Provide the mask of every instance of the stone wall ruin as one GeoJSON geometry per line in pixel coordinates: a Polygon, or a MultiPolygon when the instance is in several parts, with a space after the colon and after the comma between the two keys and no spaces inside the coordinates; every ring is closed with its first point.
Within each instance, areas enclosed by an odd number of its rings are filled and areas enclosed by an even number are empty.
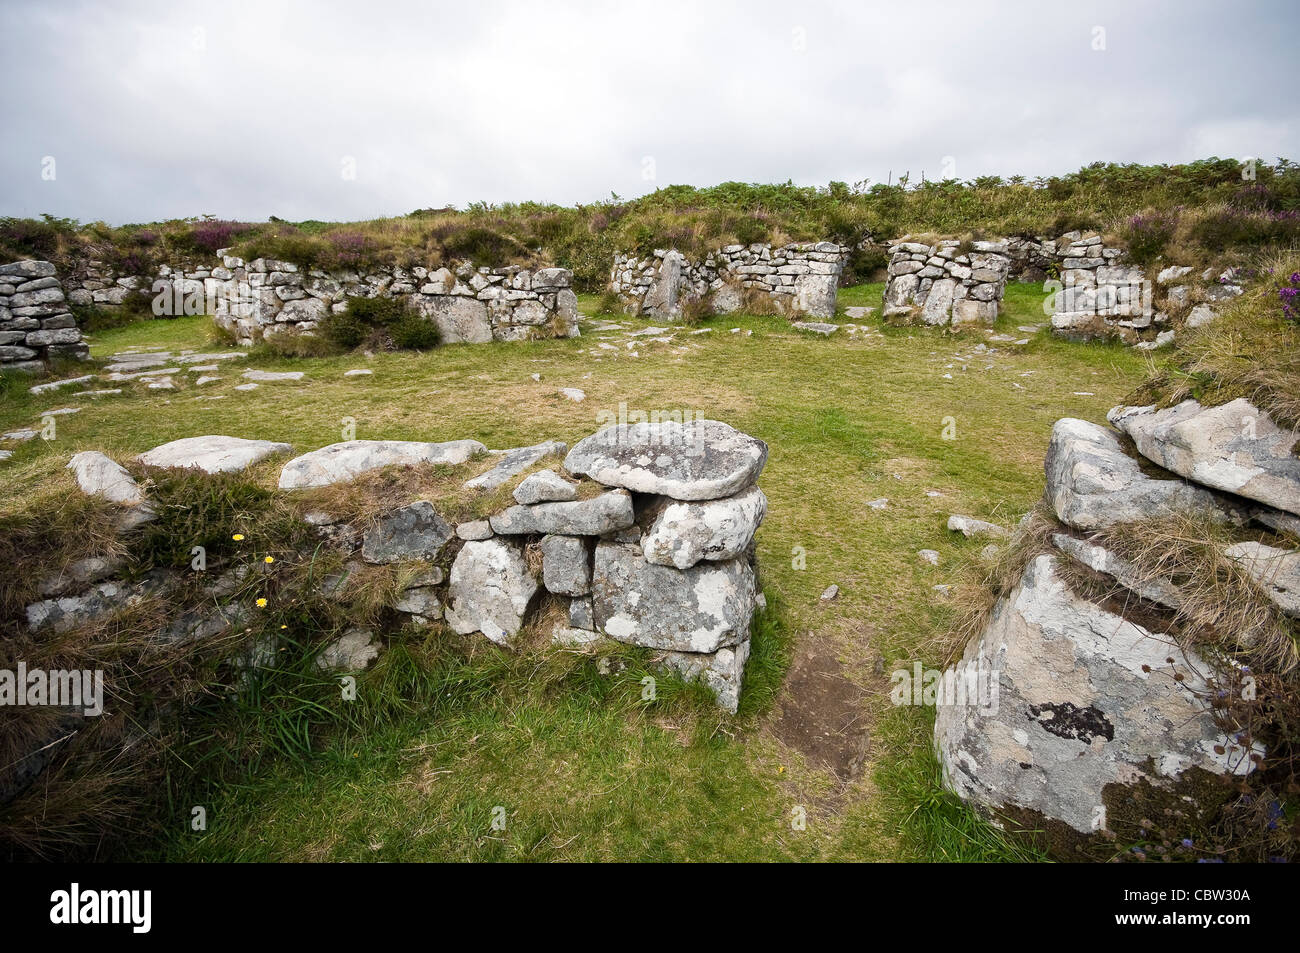
{"type": "Polygon", "coordinates": [[[852,249],[832,242],[790,244],[775,248],[767,243],[727,245],[694,262],[674,249],[660,249],[645,259],[627,254],[616,254],[608,289],[620,299],[626,312],[666,320],[680,320],[685,304],[701,301],[711,313],[726,314],[743,309],[747,295],[761,295],[777,312],[790,317],[805,316],[827,319],[834,316],[839,278],[852,249]]]}

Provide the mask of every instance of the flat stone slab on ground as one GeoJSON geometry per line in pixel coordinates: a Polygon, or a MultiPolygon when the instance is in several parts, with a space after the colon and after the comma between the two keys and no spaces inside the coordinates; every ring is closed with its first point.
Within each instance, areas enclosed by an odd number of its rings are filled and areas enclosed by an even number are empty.
{"type": "Polygon", "coordinates": [[[82,491],[88,495],[98,495],[116,503],[136,506],[145,503],[144,493],[138,484],[123,467],[99,451],[85,451],[75,454],[65,468],[72,470],[82,491]]]}
{"type": "Polygon", "coordinates": [[[46,393],[67,387],[92,382],[95,378],[92,374],[80,377],[44,383],[29,387],[29,392],[36,395],[46,393]]]}
{"type": "Polygon", "coordinates": [[[241,376],[251,381],[264,382],[299,381],[306,375],[301,371],[274,372],[255,369],[248,369],[241,376]]]}
{"type": "Polygon", "coordinates": [[[291,444],[218,435],[208,435],[178,439],[154,448],[140,455],[137,460],[145,465],[168,468],[195,468],[211,474],[241,471],[270,455],[291,450],[291,444]]]}
{"type": "Polygon", "coordinates": [[[437,443],[411,441],[353,440],[330,445],[290,460],[282,470],[278,483],[281,489],[292,489],[322,487],[351,480],[368,471],[391,465],[410,466],[426,463],[452,466],[462,464],[479,454],[488,452],[484,445],[475,440],[460,440],[437,443]]]}

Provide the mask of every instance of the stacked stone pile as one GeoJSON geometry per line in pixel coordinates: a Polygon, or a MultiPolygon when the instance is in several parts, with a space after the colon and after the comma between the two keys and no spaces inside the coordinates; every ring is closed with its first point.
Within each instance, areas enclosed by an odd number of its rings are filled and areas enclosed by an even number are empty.
{"type": "Polygon", "coordinates": [[[0,266],[0,370],[36,371],[42,369],[52,357],[88,360],[89,350],[71,312],[54,265],[48,261],[24,260],[0,266]]]}
{"type": "Polygon", "coordinates": [[[673,249],[656,250],[650,258],[640,259],[628,254],[616,254],[609,287],[630,313],[671,320],[681,318],[683,305],[692,300],[704,300],[712,313],[723,314],[741,310],[747,292],[768,297],[781,314],[829,318],[834,317],[839,277],[852,249],[832,242],[790,244],[775,248],[769,243],[724,246],[695,262],[673,249]]]}
{"type": "Polygon", "coordinates": [[[972,242],[967,252],[958,240],[944,240],[933,246],[909,241],[892,243],[882,315],[886,318],[907,317],[931,325],[992,324],[996,319],[1010,267],[1004,243],[982,241],[972,242]]]}
{"type": "MultiPolygon", "coordinates": [[[[1240,673],[1176,641],[1181,609],[1190,597],[1183,580],[1140,570],[1107,543],[1108,536],[1140,521],[1191,514],[1228,526],[1236,540],[1223,551],[1240,568],[1260,605],[1271,603],[1279,617],[1300,618],[1300,460],[1294,453],[1298,437],[1242,398],[1214,408],[1189,400],[1171,408],[1117,407],[1108,415],[1117,430],[1081,420],[1063,418],[1055,424],[1046,458],[1046,498],[1057,523],[1046,532],[1047,546],[1030,558],[1017,585],[997,602],[981,633],[968,643],[961,661],[944,674],[952,685],[970,684],[975,674],[992,672],[998,693],[992,704],[940,700],[934,736],[947,784],[964,799],[1000,815],[1052,825],[1082,835],[1116,830],[1112,822],[1136,789],[1165,792],[1174,811],[1214,810],[1216,788],[1204,779],[1249,775],[1268,751],[1220,720],[1212,703],[1240,673]],[[1108,599],[1078,587],[1080,572],[1116,596],[1108,599]]],[[[1229,645],[1250,645],[1253,633],[1220,633],[1229,645]]]]}

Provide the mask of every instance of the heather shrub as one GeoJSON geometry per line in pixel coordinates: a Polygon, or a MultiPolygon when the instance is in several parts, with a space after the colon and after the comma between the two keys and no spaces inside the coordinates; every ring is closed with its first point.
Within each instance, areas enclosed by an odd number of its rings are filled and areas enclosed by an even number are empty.
{"type": "Polygon", "coordinates": [[[1177,212],[1149,212],[1132,216],[1124,223],[1121,232],[1132,260],[1140,264],[1147,264],[1155,260],[1164,252],[1175,232],[1178,222],[1177,212]]]}

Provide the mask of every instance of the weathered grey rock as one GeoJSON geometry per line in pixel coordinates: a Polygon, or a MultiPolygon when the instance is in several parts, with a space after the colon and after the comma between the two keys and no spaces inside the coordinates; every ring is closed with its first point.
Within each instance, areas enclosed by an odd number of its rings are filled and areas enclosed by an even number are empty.
{"type": "Polygon", "coordinates": [[[1258,523],[1280,533],[1289,533],[1300,538],[1300,517],[1271,508],[1261,507],[1252,511],[1251,518],[1258,523]]]}
{"type": "Polygon", "coordinates": [[[1184,601],[1184,595],[1170,580],[1161,578],[1145,579],[1132,564],[1100,545],[1062,533],[1052,534],[1051,541],[1056,548],[1082,565],[1116,580],[1120,585],[1143,598],[1174,610],[1178,610],[1184,601]]]}
{"type": "Polygon", "coordinates": [[[1177,266],[1171,265],[1161,270],[1157,276],[1157,283],[1163,285],[1187,275],[1192,270],[1190,266],[1177,266]]]}
{"type": "Polygon", "coordinates": [[[368,471],[391,465],[411,466],[426,463],[438,465],[459,465],[488,449],[475,440],[461,440],[438,443],[402,441],[354,440],[331,445],[295,458],[285,465],[279,479],[279,488],[286,489],[320,487],[351,480],[368,471]]]}
{"type": "Polygon", "coordinates": [[[925,323],[931,325],[942,325],[950,322],[954,294],[958,283],[954,279],[942,278],[934,281],[925,298],[921,316],[925,323]]]}
{"type": "Polygon", "coordinates": [[[621,642],[654,648],[687,652],[710,652],[748,640],[757,582],[752,567],[745,559],[702,563],[683,571],[646,562],[638,544],[603,542],[597,544],[592,586],[595,627],[621,642]]]}
{"type": "Polygon", "coordinates": [[[443,344],[468,343],[485,343],[493,341],[492,328],[486,303],[479,300],[458,295],[438,295],[434,296],[420,296],[417,302],[420,312],[437,325],[443,344]]]}
{"type": "Polygon", "coordinates": [[[591,551],[588,539],[578,536],[548,535],[543,537],[540,544],[543,558],[543,584],[548,591],[559,595],[580,596],[589,594],[591,585],[591,551]]]}
{"type": "Polygon", "coordinates": [[[462,522],[456,526],[456,535],[463,540],[481,540],[489,538],[493,535],[489,520],[484,519],[462,522]]]}
{"type": "Polygon", "coordinates": [[[1062,822],[1085,834],[1105,825],[1104,794],[1108,785],[1136,784],[1140,779],[1166,786],[1194,767],[1218,775],[1250,773],[1250,755],[1217,728],[1205,700],[1209,692],[1201,674],[1210,668],[1193,653],[1184,654],[1169,636],[1149,631],[1100,608],[1071,592],[1057,574],[1053,557],[1042,554],[1030,563],[1016,588],[998,603],[984,632],[968,644],[961,661],[946,673],[939,694],[934,735],[946,784],[965,800],[990,809],[1023,808],[1062,822]]]}
{"type": "Polygon", "coordinates": [[[959,532],[967,538],[983,535],[1003,537],[1008,535],[1008,530],[999,525],[965,516],[954,514],[949,517],[947,524],[948,531],[959,532]]]}
{"type": "Polygon", "coordinates": [[[80,377],[55,381],[34,385],[28,388],[30,393],[38,395],[61,389],[67,387],[88,383],[94,380],[94,375],[86,375],[80,377]]]}
{"type": "Polygon", "coordinates": [[[768,446],[762,441],[742,433],[722,422],[698,419],[688,424],[670,421],[612,425],[580,441],[567,455],[563,467],[572,474],[588,476],[602,484],[688,501],[716,499],[733,495],[755,482],[767,458],[768,446]]]}
{"type": "Polygon", "coordinates": [[[496,644],[509,647],[521,627],[525,614],[538,589],[537,579],[529,569],[521,543],[495,538],[488,540],[467,542],[461,549],[452,565],[449,588],[449,604],[445,612],[446,621],[459,635],[480,632],[496,644]]]}
{"type": "Polygon", "coordinates": [[[158,591],[165,583],[165,577],[154,573],[135,585],[116,580],[102,582],[77,595],[48,599],[27,606],[25,611],[29,630],[35,633],[49,629],[55,632],[63,632],[83,624],[106,618],[114,613],[137,604],[143,596],[158,591]]]}
{"type": "Polygon", "coordinates": [[[1161,411],[1151,407],[1116,407],[1107,416],[1115,426],[1131,436],[1140,453],[1169,470],[1201,484],[1253,499],[1293,514],[1300,514],[1300,459],[1293,453],[1300,434],[1278,427],[1271,418],[1242,397],[1218,407],[1205,407],[1191,399],[1161,411]]]}
{"type": "Polygon", "coordinates": [[[790,325],[794,328],[823,336],[828,337],[839,329],[839,325],[821,322],[792,321],[790,325]]]}
{"type": "Polygon", "coordinates": [[[454,528],[442,518],[429,501],[418,501],[383,514],[365,534],[362,549],[363,558],[369,563],[384,564],[409,559],[436,559],[446,544],[454,535],[454,528]]]}
{"type": "Polygon", "coordinates": [[[553,645],[565,647],[584,647],[599,642],[606,638],[602,633],[592,630],[569,626],[557,625],[553,628],[551,640],[553,645]]]}
{"type": "Polygon", "coordinates": [[[583,535],[602,535],[632,526],[635,520],[631,495],[622,490],[614,490],[587,500],[541,503],[529,506],[515,505],[490,518],[491,527],[495,533],[506,535],[536,534],[583,535]]]}
{"type": "Polygon", "coordinates": [[[593,601],[590,595],[571,599],[569,603],[569,622],[572,627],[591,630],[595,628],[593,601]]]}
{"type": "Polygon", "coordinates": [[[669,502],[658,514],[641,541],[644,557],[650,563],[675,566],[679,569],[686,569],[703,560],[718,561],[732,559],[745,553],[753,541],[755,533],[766,513],[767,499],[760,488],[752,486],[731,497],[703,502],[669,502]]]}
{"type": "Polygon", "coordinates": [[[185,644],[205,641],[221,635],[246,622],[249,614],[247,608],[237,602],[227,605],[209,606],[205,605],[183,612],[160,633],[161,640],[173,644],[185,644]]]}
{"type": "Polygon", "coordinates": [[[835,315],[838,274],[805,274],[795,279],[792,309],[795,313],[802,313],[814,318],[826,320],[831,318],[835,315]]]}
{"type": "Polygon", "coordinates": [[[684,258],[678,252],[669,250],[664,256],[654,279],[641,304],[641,312],[647,316],[675,318],[681,315],[680,297],[683,283],[682,273],[684,258]]]}
{"type": "Polygon", "coordinates": [[[117,572],[123,565],[122,560],[115,557],[88,557],[71,561],[59,571],[43,578],[38,587],[38,593],[46,598],[62,594],[74,588],[84,587],[107,578],[117,572]]]}
{"type": "Polygon", "coordinates": [[[113,502],[133,506],[145,506],[146,498],[139,485],[124,468],[99,451],[84,451],[73,455],[66,468],[73,470],[79,486],[85,494],[101,496],[113,502]]]}
{"type": "Polygon", "coordinates": [[[1251,541],[1232,544],[1225,551],[1225,555],[1239,562],[1253,580],[1257,583],[1284,614],[1292,618],[1300,618],[1300,551],[1278,548],[1251,541]]]}
{"type": "Polygon", "coordinates": [[[1106,428],[1078,419],[1062,418],[1054,425],[1045,463],[1048,497],[1058,517],[1064,522],[1078,529],[1091,530],[1122,523],[1172,515],[1190,510],[1208,513],[1223,521],[1239,521],[1242,517],[1208,491],[1176,479],[1157,479],[1143,474],[1137,461],[1124,452],[1116,435],[1106,428]]]}
{"type": "Polygon", "coordinates": [[[697,653],[667,652],[660,661],[663,666],[677,673],[686,681],[701,681],[712,690],[719,706],[733,715],[737,712],[745,665],[750,653],[750,640],[746,639],[733,647],[724,647],[713,653],[697,653]]]}
{"type": "Polygon", "coordinates": [[[291,451],[291,444],[214,435],[178,439],[159,446],[140,455],[138,461],[146,465],[165,468],[195,468],[211,474],[241,471],[272,454],[291,451]]]}
{"type": "Polygon", "coordinates": [[[494,467],[464,484],[466,488],[487,491],[495,489],[547,456],[563,454],[567,449],[567,444],[559,441],[546,441],[536,445],[501,451],[498,461],[494,467]]]}
{"type": "Polygon", "coordinates": [[[567,502],[577,499],[578,487],[550,469],[546,469],[530,475],[521,482],[512,495],[518,504],[527,505],[545,502],[567,502]]]}
{"type": "Polygon", "coordinates": [[[428,624],[442,617],[443,607],[436,590],[431,586],[413,586],[404,590],[392,607],[397,611],[413,615],[416,621],[422,624],[428,624]]]}
{"type": "Polygon", "coordinates": [[[316,664],[319,669],[326,671],[357,672],[365,669],[379,657],[381,647],[376,643],[374,633],[367,629],[355,627],[346,631],[338,638],[323,648],[316,658],[316,664]]]}
{"type": "Polygon", "coordinates": [[[22,280],[30,280],[54,276],[56,272],[56,267],[48,261],[28,259],[11,263],[0,265],[0,276],[8,278],[14,278],[22,280]]]}

